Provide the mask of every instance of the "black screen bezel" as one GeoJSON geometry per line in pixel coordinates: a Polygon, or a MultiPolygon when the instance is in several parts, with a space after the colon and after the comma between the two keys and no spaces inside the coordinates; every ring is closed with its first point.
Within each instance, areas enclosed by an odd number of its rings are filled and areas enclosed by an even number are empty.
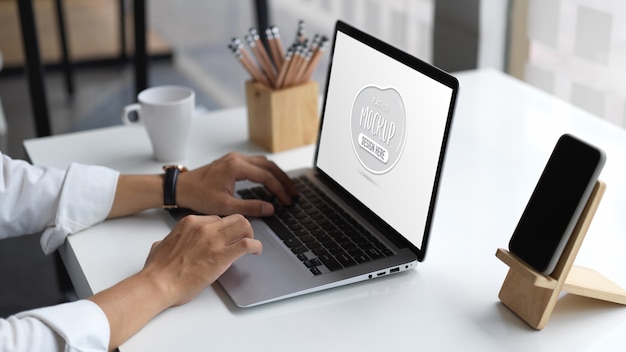
{"type": "Polygon", "coordinates": [[[374,226],[383,233],[387,235],[396,243],[402,243],[415,253],[421,263],[425,258],[432,221],[434,216],[441,174],[443,167],[456,100],[459,88],[459,83],[457,79],[448,73],[380,40],[359,30],[343,21],[339,20],[336,23],[330,56],[330,62],[327,75],[324,99],[320,121],[317,144],[314,156],[314,168],[319,178],[326,184],[330,185],[336,193],[350,204],[355,206],[358,212],[371,221],[374,226]],[[452,91],[451,97],[434,180],[431,195],[430,203],[420,249],[414,245],[345,189],[319,168],[317,162],[319,150],[319,144],[326,111],[326,96],[332,72],[332,64],[336,40],[338,31],[345,34],[405,65],[449,87],[452,91]]]}

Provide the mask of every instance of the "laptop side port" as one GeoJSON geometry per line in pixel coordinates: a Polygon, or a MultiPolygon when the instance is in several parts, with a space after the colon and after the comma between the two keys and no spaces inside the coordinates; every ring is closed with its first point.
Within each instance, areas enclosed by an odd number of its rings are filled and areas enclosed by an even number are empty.
{"type": "Polygon", "coordinates": [[[400,271],[400,268],[399,267],[395,267],[395,268],[390,269],[390,273],[395,273],[400,271]]]}

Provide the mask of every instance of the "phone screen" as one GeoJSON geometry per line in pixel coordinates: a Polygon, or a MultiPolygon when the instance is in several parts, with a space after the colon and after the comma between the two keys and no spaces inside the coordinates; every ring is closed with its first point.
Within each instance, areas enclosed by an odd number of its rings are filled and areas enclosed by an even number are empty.
{"type": "Polygon", "coordinates": [[[551,274],[594,187],[605,161],[605,156],[603,151],[584,142],[570,135],[563,135],[557,143],[544,169],[509,243],[509,250],[541,273],[551,274]]]}

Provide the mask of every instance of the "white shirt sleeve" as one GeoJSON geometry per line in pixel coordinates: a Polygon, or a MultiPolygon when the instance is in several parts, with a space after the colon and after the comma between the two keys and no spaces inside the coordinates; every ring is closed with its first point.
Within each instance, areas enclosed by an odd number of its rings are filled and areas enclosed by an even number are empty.
{"type": "Polygon", "coordinates": [[[100,308],[94,303],[88,300],[81,300],[75,302],[23,312],[5,319],[0,319],[0,350],[5,351],[107,351],[110,337],[108,320],[100,308]]]}
{"type": "Polygon", "coordinates": [[[58,199],[66,172],[58,169],[36,167],[20,160],[14,160],[1,154],[0,164],[0,238],[10,237],[41,232],[44,228],[53,224],[54,215],[58,205],[58,199]]]}
{"type": "Polygon", "coordinates": [[[67,235],[81,231],[95,224],[105,220],[111,209],[113,203],[119,172],[105,167],[83,165],[74,163],[68,168],[63,185],[53,226],[46,229],[41,238],[41,244],[43,251],[47,254],[52,252],[63,244],[67,235]]]}
{"type": "Polygon", "coordinates": [[[0,238],[16,236],[44,231],[41,238],[42,249],[47,254],[52,252],[62,244],[68,234],[78,232],[104,220],[110,211],[114,198],[119,172],[105,167],[72,164],[67,171],[51,168],[34,166],[20,160],[14,160],[0,153],[0,238]]]}
{"type": "MultiPolygon", "coordinates": [[[[73,164],[66,170],[34,166],[19,160],[14,160],[0,153],[0,239],[8,237],[37,233],[43,231],[41,238],[42,249],[47,255],[63,244],[68,234],[75,233],[104,220],[112,208],[119,172],[104,167],[73,164]]],[[[20,313],[7,319],[0,319],[0,350],[33,351],[104,351],[108,348],[109,336],[109,326],[106,317],[101,309],[91,301],[84,300],[20,313]]]]}

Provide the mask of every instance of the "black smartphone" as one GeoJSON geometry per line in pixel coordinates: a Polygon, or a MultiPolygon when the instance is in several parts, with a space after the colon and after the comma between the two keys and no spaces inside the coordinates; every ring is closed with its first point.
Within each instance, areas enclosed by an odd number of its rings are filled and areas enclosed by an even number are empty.
{"type": "Polygon", "coordinates": [[[543,274],[548,275],[552,273],[588,200],[606,160],[605,152],[569,134],[560,137],[546,165],[509,242],[509,251],[543,274]]]}

